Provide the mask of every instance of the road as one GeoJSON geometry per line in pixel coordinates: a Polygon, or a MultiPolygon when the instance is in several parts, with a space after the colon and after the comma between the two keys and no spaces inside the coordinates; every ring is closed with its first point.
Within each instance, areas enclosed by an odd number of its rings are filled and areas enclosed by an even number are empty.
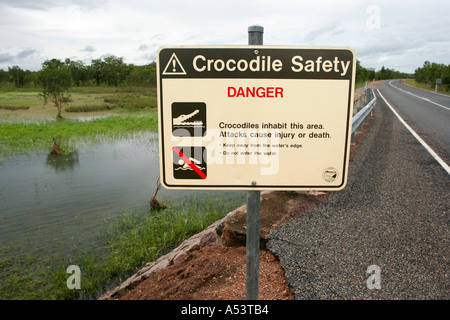
{"type": "Polygon", "coordinates": [[[448,164],[449,148],[448,110],[395,88],[395,86],[448,107],[448,98],[417,91],[394,81],[380,83],[374,112],[376,119],[358,150],[349,168],[348,184],[344,190],[334,193],[317,207],[299,216],[278,228],[271,234],[267,247],[280,258],[289,285],[296,299],[450,299],[449,262],[450,176],[446,170],[403,124],[389,107],[390,104],[412,129],[423,135],[423,140],[448,164]]]}
{"type": "Polygon", "coordinates": [[[402,84],[399,80],[381,82],[379,89],[388,102],[393,106],[400,115],[417,134],[448,164],[450,164],[450,96],[426,91],[402,84]]]}

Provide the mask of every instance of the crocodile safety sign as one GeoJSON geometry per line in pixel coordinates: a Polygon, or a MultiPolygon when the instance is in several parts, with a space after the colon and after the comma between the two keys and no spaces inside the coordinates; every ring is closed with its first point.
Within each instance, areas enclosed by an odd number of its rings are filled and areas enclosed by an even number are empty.
{"type": "Polygon", "coordinates": [[[346,185],[350,144],[356,57],[353,50],[348,48],[275,47],[269,46],[178,46],[159,48],[157,60],[157,69],[160,163],[161,181],[165,188],[173,189],[312,190],[340,190],[346,185]]]}

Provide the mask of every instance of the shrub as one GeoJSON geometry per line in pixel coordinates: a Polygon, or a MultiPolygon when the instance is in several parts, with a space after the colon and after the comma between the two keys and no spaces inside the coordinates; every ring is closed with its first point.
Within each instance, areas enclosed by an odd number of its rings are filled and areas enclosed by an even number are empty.
{"type": "Polygon", "coordinates": [[[107,110],[110,110],[114,108],[114,106],[106,104],[101,104],[103,105],[87,105],[75,106],[71,106],[66,108],[66,112],[95,112],[107,110]]]}
{"type": "Polygon", "coordinates": [[[30,109],[30,106],[22,105],[0,105],[0,109],[9,110],[23,110],[30,109]]]}

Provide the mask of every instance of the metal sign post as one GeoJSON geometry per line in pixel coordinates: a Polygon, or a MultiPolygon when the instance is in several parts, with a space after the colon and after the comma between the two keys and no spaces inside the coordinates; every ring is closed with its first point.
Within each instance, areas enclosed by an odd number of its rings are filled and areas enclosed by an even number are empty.
{"type": "Polygon", "coordinates": [[[246,236],[246,296],[247,300],[258,300],[259,268],[259,260],[260,238],[260,191],[248,191],[247,198],[246,236]]]}
{"type": "MultiPolygon", "coordinates": [[[[246,300],[258,300],[259,276],[259,255],[260,233],[260,191],[248,191],[247,200],[246,233],[246,300]]],[[[263,45],[263,27],[254,25],[248,28],[248,45],[263,45]]],[[[252,180],[252,185],[255,186],[257,182],[252,180]]]]}

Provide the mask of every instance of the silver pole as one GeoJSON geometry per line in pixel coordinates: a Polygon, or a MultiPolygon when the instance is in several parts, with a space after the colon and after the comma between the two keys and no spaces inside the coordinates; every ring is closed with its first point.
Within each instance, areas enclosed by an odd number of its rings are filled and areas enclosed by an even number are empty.
{"type": "Polygon", "coordinates": [[[260,191],[248,191],[247,198],[246,236],[246,300],[258,300],[259,276],[259,260],[260,238],[260,191]]]}
{"type": "MultiPolygon", "coordinates": [[[[246,234],[246,300],[258,300],[259,278],[259,260],[260,238],[260,191],[248,191],[247,198],[246,234]]],[[[263,45],[263,35],[264,29],[260,26],[255,25],[248,27],[248,45],[263,45]]],[[[256,185],[256,181],[252,181],[252,186],[256,185]]]]}

